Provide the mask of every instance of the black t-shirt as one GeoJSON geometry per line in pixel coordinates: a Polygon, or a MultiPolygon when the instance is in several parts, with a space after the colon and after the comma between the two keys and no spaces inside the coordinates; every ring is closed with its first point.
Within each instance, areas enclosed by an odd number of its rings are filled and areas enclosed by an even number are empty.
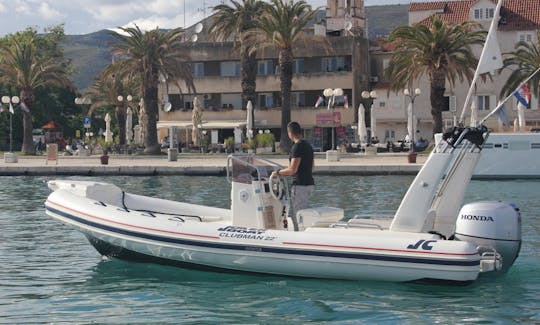
{"type": "Polygon", "coordinates": [[[292,160],[292,158],[301,158],[300,164],[297,173],[293,177],[293,185],[314,185],[314,180],[312,174],[312,170],[314,155],[313,148],[306,140],[300,140],[293,145],[289,156],[289,160],[292,160]]]}

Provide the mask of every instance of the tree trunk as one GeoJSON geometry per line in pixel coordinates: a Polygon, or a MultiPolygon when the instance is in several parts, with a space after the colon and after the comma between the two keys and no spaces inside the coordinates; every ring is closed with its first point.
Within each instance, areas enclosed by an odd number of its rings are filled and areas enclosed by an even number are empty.
{"type": "Polygon", "coordinates": [[[119,139],[119,144],[121,145],[125,145],[126,143],[126,108],[124,107],[117,106],[115,110],[115,116],[117,120],[118,125],[118,129],[119,135],[118,133],[119,139]]]}
{"type": "Polygon", "coordinates": [[[256,86],[257,64],[256,52],[250,53],[248,48],[242,47],[241,60],[241,76],[242,98],[242,108],[245,109],[247,104],[247,102],[251,100],[253,105],[256,105],[256,86]]]}
{"type": "Polygon", "coordinates": [[[157,154],[161,153],[160,145],[158,144],[157,137],[157,127],[158,105],[158,90],[157,86],[150,86],[144,89],[144,96],[145,114],[143,115],[143,119],[145,128],[144,137],[144,147],[145,145],[144,153],[151,154],[157,154]]]}
{"type": "MultiPolygon", "coordinates": [[[[23,112],[23,139],[22,150],[23,154],[28,155],[35,155],[35,148],[33,142],[33,133],[32,135],[33,127],[32,116],[31,112],[23,112]]],[[[34,108],[35,97],[32,89],[27,89],[20,92],[21,104],[23,101],[30,110],[34,108]]]]}
{"type": "Polygon", "coordinates": [[[291,119],[291,97],[292,79],[293,55],[291,48],[285,48],[280,50],[279,54],[280,74],[281,102],[281,129],[280,144],[281,150],[286,152],[290,151],[292,143],[287,134],[287,126],[291,119]]]}
{"type": "Polygon", "coordinates": [[[444,96],[445,88],[445,73],[441,70],[436,70],[430,74],[430,92],[431,112],[433,120],[433,134],[440,133],[443,131],[442,111],[446,108],[446,104],[444,96]]]}

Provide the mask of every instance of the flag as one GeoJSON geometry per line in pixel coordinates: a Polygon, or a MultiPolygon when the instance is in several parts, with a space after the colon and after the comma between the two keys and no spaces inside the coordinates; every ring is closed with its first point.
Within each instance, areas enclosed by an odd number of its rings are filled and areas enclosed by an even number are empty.
{"type": "Polygon", "coordinates": [[[497,115],[499,120],[502,125],[507,127],[510,126],[510,122],[504,106],[503,104],[497,111],[497,115]]]}
{"type": "Polygon", "coordinates": [[[9,112],[12,114],[14,114],[14,109],[12,104],[10,101],[9,106],[9,112]]]}
{"type": "Polygon", "coordinates": [[[500,11],[502,3],[502,0],[499,0],[497,6],[495,10],[494,15],[479,61],[477,68],[477,73],[480,74],[488,73],[492,73],[499,69],[503,67],[503,62],[501,50],[499,44],[497,37],[497,29],[500,16],[500,11]]]}
{"type": "Polygon", "coordinates": [[[518,101],[526,107],[529,107],[530,100],[531,98],[531,94],[529,89],[527,85],[523,85],[520,89],[515,92],[514,95],[518,101]]]}
{"type": "Polygon", "coordinates": [[[322,103],[323,105],[324,99],[321,97],[323,96],[319,96],[315,104],[315,106],[316,108],[320,106],[322,103]]]}
{"type": "Polygon", "coordinates": [[[30,111],[28,107],[23,100],[20,105],[20,108],[25,112],[30,113],[30,111]]]}
{"type": "Polygon", "coordinates": [[[348,109],[347,108],[349,107],[348,98],[346,94],[344,97],[344,108],[348,109]]]}

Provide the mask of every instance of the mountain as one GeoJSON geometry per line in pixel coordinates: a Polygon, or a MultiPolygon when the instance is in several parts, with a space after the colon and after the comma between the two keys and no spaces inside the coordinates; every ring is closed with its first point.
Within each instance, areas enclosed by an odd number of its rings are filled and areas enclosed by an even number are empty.
{"type": "Polygon", "coordinates": [[[108,44],[115,39],[110,35],[110,31],[106,30],[102,30],[91,34],[79,35],[67,35],[63,43],[64,51],[65,56],[70,59],[75,70],[72,77],[72,80],[78,90],[83,91],[92,84],[95,78],[112,60],[112,56],[108,44]]]}
{"type": "MultiPolygon", "coordinates": [[[[112,58],[108,44],[114,41],[109,30],[102,30],[100,31],[83,35],[67,35],[63,45],[66,57],[72,60],[72,63],[75,70],[73,74],[72,79],[77,89],[82,92],[92,84],[96,76],[111,62],[112,58]]],[[[408,24],[408,5],[378,5],[376,6],[367,6],[366,10],[369,38],[374,39],[385,37],[396,27],[408,24]]]]}

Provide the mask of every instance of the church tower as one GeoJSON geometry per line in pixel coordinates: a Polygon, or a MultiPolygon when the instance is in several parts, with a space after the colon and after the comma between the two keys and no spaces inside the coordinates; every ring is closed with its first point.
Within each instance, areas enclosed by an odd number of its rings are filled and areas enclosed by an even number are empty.
{"type": "Polygon", "coordinates": [[[346,24],[356,33],[360,30],[365,31],[365,15],[364,0],[327,0],[327,10],[326,14],[327,32],[333,34],[344,35],[346,24]]]}

